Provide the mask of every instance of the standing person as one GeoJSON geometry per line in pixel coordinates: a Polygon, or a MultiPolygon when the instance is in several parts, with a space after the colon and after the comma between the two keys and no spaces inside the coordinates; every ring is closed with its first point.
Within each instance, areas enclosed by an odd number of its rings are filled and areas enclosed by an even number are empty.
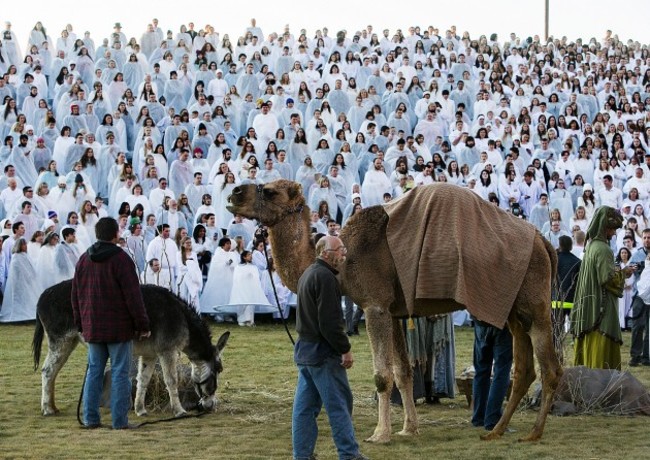
{"type": "MultiPolygon", "coordinates": [[[[637,292],[633,299],[631,307],[631,328],[630,358],[629,366],[634,367],[641,365],[650,366],[649,333],[650,304],[641,296],[637,292]]],[[[630,264],[640,269],[636,272],[636,282],[645,269],[647,256],[650,252],[650,229],[645,229],[642,233],[643,246],[635,252],[631,259],[630,264]]]]}
{"type": "Polygon", "coordinates": [[[0,311],[0,322],[17,322],[33,320],[36,318],[36,306],[40,292],[38,288],[33,288],[31,284],[36,278],[36,272],[27,252],[27,241],[24,237],[20,237],[15,242],[12,249],[12,256],[7,283],[2,302],[2,307],[0,311]]]}
{"type": "Polygon", "coordinates": [[[506,325],[502,330],[481,321],[474,319],[474,331],[475,335],[473,361],[475,369],[475,376],[473,382],[473,395],[474,409],[472,419],[473,426],[482,426],[490,432],[501,418],[503,402],[510,384],[510,375],[513,358],[513,346],[512,335],[506,325]]]}
{"type": "Polygon", "coordinates": [[[76,265],[80,257],[80,252],[76,243],[76,232],[74,228],[66,227],[62,230],[61,234],[63,241],[54,249],[54,265],[55,271],[52,276],[57,280],[54,284],[73,278],[76,265]]]}
{"type": "Polygon", "coordinates": [[[347,250],[341,240],[334,236],[325,236],[319,240],[316,246],[317,260],[303,273],[298,283],[298,301],[296,327],[299,337],[294,350],[294,359],[298,368],[298,380],[293,407],[292,424],[293,458],[298,459],[313,458],[318,432],[316,420],[323,404],[327,412],[335,445],[340,459],[366,459],[360,452],[352,422],[353,398],[345,371],[353,366],[353,357],[349,340],[345,332],[345,324],[341,308],[341,291],[336,277],[338,267],[344,263],[347,250]]]}
{"type": "Polygon", "coordinates": [[[119,236],[119,225],[115,219],[106,217],[98,220],[95,230],[97,240],[81,257],[77,265],[72,284],[72,304],[75,324],[79,329],[88,345],[88,368],[83,393],[84,427],[90,429],[101,427],[99,408],[103,385],[104,369],[109,356],[111,363],[111,412],[113,429],[129,429],[128,414],[131,404],[131,386],[129,374],[132,356],[133,338],[140,339],[150,337],[149,320],[146,313],[134,264],[130,257],[116,244],[119,236]]]}
{"type": "Polygon", "coordinates": [[[621,369],[620,346],[623,342],[618,317],[618,298],[622,296],[626,277],[632,276],[637,266],[631,265],[621,270],[615,266],[613,253],[609,245],[610,240],[622,226],[622,217],[615,209],[608,206],[602,206],[596,210],[587,232],[587,244],[578,279],[578,283],[571,315],[571,331],[575,338],[575,366],[582,365],[592,368],[621,369]]]}

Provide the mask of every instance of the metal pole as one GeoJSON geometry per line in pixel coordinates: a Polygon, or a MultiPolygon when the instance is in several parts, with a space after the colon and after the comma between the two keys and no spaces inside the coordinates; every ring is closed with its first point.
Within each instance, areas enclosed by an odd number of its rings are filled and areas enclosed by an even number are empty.
{"type": "Polygon", "coordinates": [[[549,0],[545,0],[545,41],[548,41],[549,33],[549,0]]]}

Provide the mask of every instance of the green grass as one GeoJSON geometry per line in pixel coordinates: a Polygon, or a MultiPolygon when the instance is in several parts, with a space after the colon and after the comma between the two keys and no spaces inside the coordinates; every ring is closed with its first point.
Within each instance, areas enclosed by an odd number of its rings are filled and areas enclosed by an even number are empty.
{"type": "MultiPolygon", "coordinates": [[[[232,335],[224,354],[224,371],[220,379],[218,412],[203,417],[144,427],[137,431],[115,432],[107,429],[80,431],[76,419],[76,406],[85,365],[85,351],[81,348],[74,353],[58,379],[56,400],[61,413],[55,417],[40,416],[40,373],[32,371],[31,344],[33,325],[2,326],[0,330],[0,458],[117,458],[156,459],[160,458],[285,459],[291,457],[291,410],[297,372],[292,360],[292,348],[284,331],[278,326],[264,325],[253,328],[230,327],[232,335]]],[[[421,436],[410,438],[394,437],[389,445],[361,444],[362,452],[374,459],[484,458],[533,459],[558,458],[601,459],[624,458],[647,458],[649,419],[644,417],[584,416],[562,418],[549,416],[543,440],[536,443],[520,443],[516,440],[530,429],[536,415],[534,411],[518,411],[510,425],[518,432],[507,434],[499,441],[485,442],[480,440],[481,429],[471,427],[469,410],[463,396],[452,401],[445,400],[438,406],[417,405],[421,436]]],[[[362,329],[362,335],[352,339],[356,365],[348,372],[355,399],[354,422],[359,440],[371,435],[378,417],[373,396],[372,367],[367,337],[362,329]]],[[[471,329],[456,329],[457,373],[470,364],[473,335],[471,329]]],[[[337,458],[324,412],[319,423],[321,429],[317,450],[320,459],[337,458]]],[[[650,367],[630,369],[647,387],[650,383],[650,367]]],[[[401,430],[402,417],[401,407],[392,407],[393,432],[401,430]]],[[[151,412],[147,420],[168,417],[169,413],[151,412]]],[[[213,327],[215,338],[227,328],[222,324],[213,327]]],[[[624,346],[623,355],[626,362],[629,350],[624,346]]],[[[132,414],[131,422],[142,421],[132,414]]],[[[629,333],[623,337],[629,345],[629,333]]],[[[110,416],[106,412],[104,421],[108,422],[110,416]]]]}

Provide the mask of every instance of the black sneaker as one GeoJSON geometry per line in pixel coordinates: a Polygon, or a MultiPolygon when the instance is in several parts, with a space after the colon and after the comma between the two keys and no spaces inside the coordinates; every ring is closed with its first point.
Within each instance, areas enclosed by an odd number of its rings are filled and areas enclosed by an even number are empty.
{"type": "Polygon", "coordinates": [[[92,430],[101,428],[104,426],[100,423],[95,423],[97,424],[87,424],[81,425],[81,428],[85,430],[92,430]]]}
{"type": "Polygon", "coordinates": [[[139,427],[139,425],[128,423],[130,424],[125,425],[125,426],[113,428],[115,430],[131,430],[138,429],[139,427]]]}
{"type": "Polygon", "coordinates": [[[629,365],[631,367],[637,367],[641,365],[642,364],[640,360],[635,359],[631,359],[633,360],[630,360],[629,365]]]}

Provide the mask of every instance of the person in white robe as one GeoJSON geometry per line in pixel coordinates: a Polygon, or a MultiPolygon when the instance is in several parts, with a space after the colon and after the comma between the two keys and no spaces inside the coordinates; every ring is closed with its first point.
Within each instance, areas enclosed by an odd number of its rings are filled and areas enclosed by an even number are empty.
{"type": "Polygon", "coordinates": [[[236,265],[233,274],[233,283],[228,304],[234,306],[238,307],[237,321],[240,326],[254,326],[254,317],[256,306],[265,307],[271,307],[267,299],[261,284],[259,272],[256,266],[252,264],[252,252],[245,250],[240,254],[240,264],[236,265]]]}
{"type": "Polygon", "coordinates": [[[177,290],[179,296],[198,312],[200,312],[200,294],[203,284],[202,272],[198,264],[197,255],[193,252],[192,245],[192,237],[186,237],[181,240],[180,245],[181,249],[177,254],[178,279],[177,290]]]}
{"type": "Polygon", "coordinates": [[[379,158],[375,158],[373,162],[373,168],[368,170],[365,175],[361,190],[362,201],[366,207],[382,204],[384,203],[384,194],[389,192],[392,196],[392,186],[389,178],[384,171],[383,166],[383,161],[379,158]]]}
{"type": "Polygon", "coordinates": [[[173,161],[169,170],[169,188],[178,196],[184,192],[186,187],[193,182],[193,169],[192,165],[189,161],[189,152],[187,149],[183,149],[178,160],[173,161]]]}
{"type": "Polygon", "coordinates": [[[59,242],[59,235],[55,232],[48,232],[45,237],[35,265],[37,273],[36,281],[40,293],[55,284],[55,279],[52,275],[55,271],[54,259],[55,249],[59,242]]]}
{"type": "Polygon", "coordinates": [[[148,261],[146,268],[140,275],[140,280],[141,284],[149,284],[159,286],[172,291],[172,282],[169,270],[164,270],[161,268],[161,264],[159,260],[155,258],[148,261]]]}
{"type": "Polygon", "coordinates": [[[31,285],[32,280],[36,279],[36,272],[27,252],[27,240],[24,238],[20,238],[13,244],[11,263],[0,314],[0,322],[6,323],[13,322],[27,321],[36,319],[36,306],[40,292],[31,285]]]}
{"type": "Polygon", "coordinates": [[[164,280],[170,279],[170,287],[176,285],[177,254],[178,250],[174,241],[170,237],[171,230],[169,224],[162,224],[158,226],[159,235],[152,240],[149,244],[146,255],[146,260],[150,262],[153,259],[157,259],[160,264],[160,273],[159,277],[164,280]]]}
{"type": "Polygon", "coordinates": [[[73,228],[68,226],[62,229],[61,233],[63,241],[60,244],[56,246],[54,254],[54,268],[53,277],[55,281],[53,285],[65,280],[71,279],[74,275],[76,264],[81,255],[76,243],[76,232],[73,228]]]}
{"type": "Polygon", "coordinates": [[[230,302],[230,294],[232,290],[234,269],[239,262],[239,254],[232,250],[233,246],[232,241],[228,238],[223,238],[218,241],[218,246],[213,255],[210,266],[206,283],[200,298],[201,313],[208,314],[215,314],[215,307],[226,305],[230,302]]]}

